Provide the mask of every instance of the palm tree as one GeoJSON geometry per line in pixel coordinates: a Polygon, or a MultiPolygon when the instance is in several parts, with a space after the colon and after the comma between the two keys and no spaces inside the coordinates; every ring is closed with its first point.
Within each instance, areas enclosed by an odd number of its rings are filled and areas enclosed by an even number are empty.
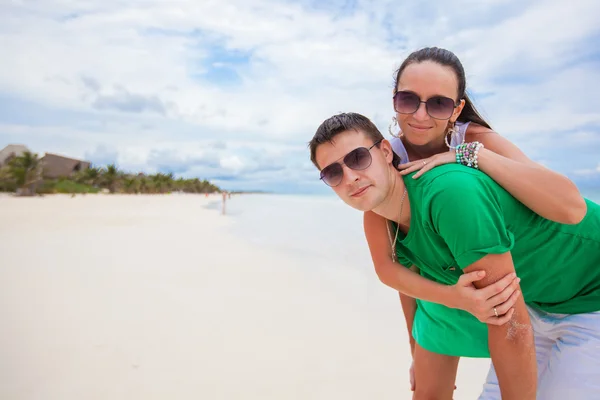
{"type": "Polygon", "coordinates": [[[136,194],[139,193],[141,187],[141,183],[139,179],[136,178],[138,177],[132,176],[128,176],[124,178],[123,182],[123,186],[125,190],[125,192],[129,194],[134,193],[136,194]]]}
{"type": "Polygon", "coordinates": [[[137,176],[137,179],[139,183],[139,189],[141,193],[148,193],[148,180],[146,176],[142,174],[141,174],[137,176]]]}
{"type": "Polygon", "coordinates": [[[94,186],[97,184],[100,177],[100,169],[96,167],[90,166],[90,167],[86,169],[83,171],[85,182],[86,184],[94,186]]]}
{"type": "Polygon", "coordinates": [[[108,189],[111,194],[116,192],[120,177],[120,173],[117,168],[115,164],[111,164],[106,167],[107,168],[103,171],[102,178],[104,184],[108,189]]]}
{"type": "Polygon", "coordinates": [[[6,166],[4,167],[0,167],[0,192],[9,191],[14,191],[16,187],[16,183],[10,170],[10,166],[6,166]]]}
{"type": "Polygon", "coordinates": [[[41,180],[41,174],[42,170],[40,167],[40,161],[37,154],[28,151],[19,156],[12,158],[9,162],[9,167],[10,173],[13,177],[17,185],[21,190],[21,195],[34,195],[37,183],[41,180]]]}
{"type": "Polygon", "coordinates": [[[166,191],[169,192],[176,188],[175,180],[174,178],[174,174],[170,172],[166,174],[163,174],[163,177],[164,183],[166,187],[166,191]]]}
{"type": "Polygon", "coordinates": [[[186,192],[186,180],[180,177],[176,180],[174,180],[173,185],[174,189],[178,191],[182,191],[186,192]]]}
{"type": "Polygon", "coordinates": [[[166,193],[171,191],[174,186],[173,174],[171,173],[165,174],[160,172],[153,175],[148,176],[154,184],[155,189],[159,193],[166,193]]]}
{"type": "Polygon", "coordinates": [[[71,177],[71,179],[78,183],[93,186],[97,184],[100,176],[100,172],[99,168],[93,167],[89,167],[89,168],[78,171],[74,173],[71,177]]]}

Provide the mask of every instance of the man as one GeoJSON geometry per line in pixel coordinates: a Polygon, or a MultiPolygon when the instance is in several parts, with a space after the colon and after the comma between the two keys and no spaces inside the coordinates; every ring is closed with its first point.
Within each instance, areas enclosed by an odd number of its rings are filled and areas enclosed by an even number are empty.
{"type": "MultiPolygon", "coordinates": [[[[333,116],[321,124],[310,143],[311,159],[321,171],[321,179],[330,186],[345,203],[361,211],[372,211],[394,222],[391,234],[400,262],[407,267],[417,266],[432,280],[449,285],[455,284],[462,273],[483,269],[487,276],[475,286],[485,287],[514,271],[520,276],[523,295],[516,303],[510,322],[500,326],[489,326],[487,330],[489,350],[504,400],[511,399],[536,399],[536,373],[540,374],[539,399],[592,398],[600,392],[600,262],[600,206],[587,200],[588,213],[579,225],[562,225],[542,218],[517,201],[485,174],[473,168],[452,164],[436,167],[416,180],[410,175],[402,177],[394,166],[397,161],[389,143],[365,116],[350,113],[333,116]],[[536,336],[539,368],[537,372],[534,332],[536,336]]],[[[441,314],[427,319],[427,331],[414,332],[417,343],[436,344],[436,334],[445,339],[445,349],[456,345],[452,355],[460,356],[465,338],[450,338],[442,336],[443,324],[473,324],[463,330],[475,346],[486,341],[476,337],[484,332],[476,320],[456,317],[457,309],[446,315],[441,314]]],[[[472,151],[460,160],[473,166],[478,149],[471,146],[472,151]]],[[[426,319],[428,315],[424,312],[414,317],[426,319]]]]}

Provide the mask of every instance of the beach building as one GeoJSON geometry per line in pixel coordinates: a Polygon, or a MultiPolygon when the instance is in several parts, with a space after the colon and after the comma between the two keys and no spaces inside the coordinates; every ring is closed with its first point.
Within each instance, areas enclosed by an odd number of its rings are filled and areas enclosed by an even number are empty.
{"type": "Polygon", "coordinates": [[[68,177],[77,172],[89,168],[91,164],[90,162],[67,157],[51,153],[46,153],[41,159],[41,163],[43,170],[44,177],[52,179],[62,177],[68,177]]]}

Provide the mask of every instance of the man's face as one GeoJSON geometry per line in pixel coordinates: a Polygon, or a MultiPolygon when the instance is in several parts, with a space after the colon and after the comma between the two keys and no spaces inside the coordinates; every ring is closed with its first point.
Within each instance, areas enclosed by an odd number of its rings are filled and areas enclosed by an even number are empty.
{"type": "MultiPolygon", "coordinates": [[[[341,133],[334,137],[332,143],[326,143],[319,145],[316,151],[316,161],[321,170],[335,163],[340,163],[343,174],[340,183],[332,188],[335,192],[344,202],[352,207],[361,211],[370,211],[379,206],[389,193],[390,185],[390,177],[393,168],[391,164],[393,154],[389,142],[383,140],[379,146],[372,147],[374,143],[371,138],[359,131],[352,130],[341,133]],[[349,168],[343,160],[348,154],[361,147],[367,149],[371,148],[368,152],[371,159],[370,165],[364,169],[360,170],[349,168]]],[[[352,165],[352,160],[348,159],[347,162],[352,165]]]]}

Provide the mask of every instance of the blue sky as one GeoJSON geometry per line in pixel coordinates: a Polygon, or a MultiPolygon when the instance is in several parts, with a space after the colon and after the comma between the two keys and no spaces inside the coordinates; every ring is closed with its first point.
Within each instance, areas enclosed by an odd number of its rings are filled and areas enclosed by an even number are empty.
{"type": "Polygon", "coordinates": [[[183,176],[206,178],[226,188],[315,193],[327,192],[310,160],[306,144],[322,120],[339,111],[356,111],[371,117],[384,133],[392,116],[391,97],[393,71],[411,51],[424,46],[442,46],[455,52],[462,60],[467,73],[467,86],[481,110],[497,132],[509,138],[533,159],[572,178],[581,188],[600,187],[600,74],[600,3],[593,0],[579,0],[566,7],[563,1],[468,0],[415,2],[362,0],[328,2],[309,0],[293,2],[265,0],[205,1],[142,1],[92,0],[85,2],[50,0],[30,5],[26,1],[0,4],[0,146],[21,142],[37,153],[52,152],[88,159],[97,164],[116,162],[122,170],[151,172],[164,171],[183,176]]]}

